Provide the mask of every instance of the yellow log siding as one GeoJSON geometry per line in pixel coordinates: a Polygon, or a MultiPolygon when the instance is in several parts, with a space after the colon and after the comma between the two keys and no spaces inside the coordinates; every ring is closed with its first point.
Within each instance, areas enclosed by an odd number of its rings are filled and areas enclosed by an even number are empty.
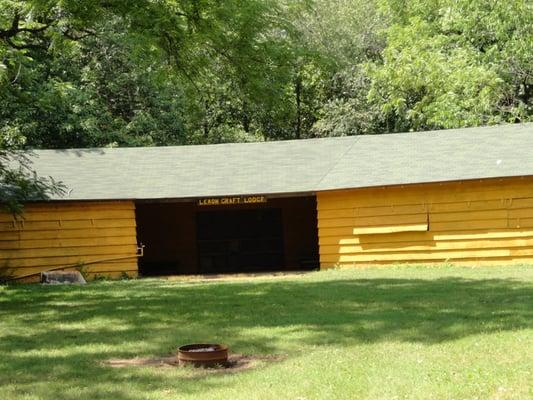
{"type": "Polygon", "coordinates": [[[5,274],[16,277],[20,277],[58,267],[69,269],[77,265],[82,265],[84,273],[90,278],[98,276],[119,277],[125,273],[129,276],[137,276],[138,269],[136,256],[137,250],[135,207],[133,201],[105,201],[101,202],[39,203],[26,205],[22,217],[16,218],[6,212],[0,212],[0,270],[5,274]]]}
{"type": "Polygon", "coordinates": [[[337,266],[359,266],[379,264],[416,263],[436,263],[449,262],[460,265],[471,265],[524,263],[533,261],[533,177],[524,177],[432,184],[424,184],[321,192],[317,193],[318,227],[321,269],[337,266]]]}

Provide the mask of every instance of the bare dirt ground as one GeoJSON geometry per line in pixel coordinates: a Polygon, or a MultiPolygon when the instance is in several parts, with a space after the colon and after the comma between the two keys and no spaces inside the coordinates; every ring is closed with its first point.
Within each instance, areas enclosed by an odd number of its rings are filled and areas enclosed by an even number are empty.
{"type": "MultiPolygon", "coordinates": [[[[258,367],[263,362],[275,362],[282,361],[286,357],[280,355],[258,356],[235,354],[228,355],[228,363],[215,368],[199,368],[203,371],[207,371],[213,373],[232,373],[244,371],[258,367]]],[[[163,356],[165,357],[143,358],[138,357],[129,359],[108,359],[101,364],[114,368],[135,367],[173,368],[180,367],[176,356],[163,356]]]]}

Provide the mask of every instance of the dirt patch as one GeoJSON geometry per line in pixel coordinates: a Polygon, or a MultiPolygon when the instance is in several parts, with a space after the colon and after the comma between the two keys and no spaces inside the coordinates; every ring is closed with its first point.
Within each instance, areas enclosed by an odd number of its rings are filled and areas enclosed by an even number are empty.
{"type": "Polygon", "coordinates": [[[159,276],[156,278],[170,281],[187,282],[192,282],[223,281],[248,280],[254,279],[269,280],[273,279],[277,280],[282,279],[293,279],[302,277],[308,274],[311,274],[315,271],[296,271],[257,272],[241,273],[206,274],[202,275],[179,275],[159,276]]]}
{"type": "MultiPolygon", "coordinates": [[[[225,364],[215,368],[198,368],[198,370],[211,373],[231,373],[238,372],[255,368],[263,362],[276,362],[284,360],[286,356],[277,355],[255,356],[235,354],[228,355],[228,360],[225,364]]],[[[167,356],[165,357],[146,358],[116,359],[110,359],[103,362],[103,365],[108,366],[113,368],[136,367],[174,368],[179,367],[177,357],[175,356],[167,356]]]]}
{"type": "Polygon", "coordinates": [[[110,359],[103,362],[104,365],[116,368],[135,366],[141,366],[164,367],[169,367],[178,366],[178,362],[175,356],[168,356],[170,357],[150,358],[137,358],[139,357],[128,359],[110,359]]]}

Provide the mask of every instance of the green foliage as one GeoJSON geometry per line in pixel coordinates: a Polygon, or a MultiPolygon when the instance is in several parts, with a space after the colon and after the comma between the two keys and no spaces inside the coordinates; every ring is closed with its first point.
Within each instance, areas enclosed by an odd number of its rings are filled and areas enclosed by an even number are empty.
{"type": "Polygon", "coordinates": [[[11,59],[8,80],[0,97],[0,120],[2,124],[16,126],[25,140],[26,146],[42,148],[93,147],[109,145],[134,145],[171,144],[183,142],[182,93],[176,78],[170,74],[169,66],[165,65],[163,52],[143,42],[142,37],[124,34],[118,20],[111,20],[99,26],[99,34],[88,36],[79,42],[69,40],[58,43],[53,48],[21,51],[13,53],[20,57],[18,63],[11,59]]]}
{"type": "Polygon", "coordinates": [[[370,134],[383,132],[381,117],[381,113],[379,107],[369,102],[367,96],[370,87],[371,81],[366,72],[362,67],[355,67],[336,74],[332,80],[331,89],[332,93],[329,98],[325,101],[318,114],[318,119],[311,129],[315,136],[339,136],[363,134],[370,134]]]}
{"type": "Polygon", "coordinates": [[[276,1],[257,0],[244,3],[236,0],[224,2],[198,2],[191,0],[154,2],[144,1],[128,4],[121,2],[89,2],[29,1],[17,2],[2,0],[0,4],[7,10],[0,24],[0,51],[5,55],[3,63],[4,77],[0,113],[2,124],[15,124],[26,139],[26,146],[59,148],[116,145],[160,145],[198,142],[198,137],[203,134],[203,142],[228,140],[215,135],[243,129],[248,137],[291,137],[293,120],[290,106],[286,107],[287,86],[292,82],[291,62],[296,50],[291,38],[291,23],[280,17],[283,11],[292,13],[299,8],[296,3],[284,7],[276,1]]]}
{"type": "Polygon", "coordinates": [[[22,204],[29,201],[46,200],[52,194],[62,194],[64,191],[64,187],[61,182],[57,182],[51,177],[39,177],[31,168],[31,162],[28,157],[28,153],[22,153],[4,150],[0,150],[0,207],[6,207],[7,210],[15,214],[20,214],[22,210],[22,204]]]}
{"type": "Polygon", "coordinates": [[[57,182],[51,177],[39,177],[31,168],[30,153],[23,153],[17,150],[23,140],[18,133],[17,129],[12,127],[3,127],[0,131],[0,206],[6,209],[16,215],[20,214],[22,210],[22,204],[27,201],[44,200],[51,194],[62,194],[64,191],[64,187],[61,182],[57,182]]]}
{"type": "Polygon", "coordinates": [[[533,10],[530,3],[520,0],[505,2],[479,0],[441,1],[409,1],[387,0],[381,4],[393,23],[387,32],[387,47],[383,53],[383,62],[369,65],[368,70],[372,80],[369,99],[381,108],[388,131],[418,130],[472,126],[505,122],[515,122],[532,120],[533,100],[531,94],[533,66],[530,59],[533,52],[533,36],[531,31],[533,10]]]}
{"type": "Polygon", "coordinates": [[[319,136],[367,134],[524,121],[533,119],[532,95],[533,13],[531,2],[524,0],[499,1],[473,0],[284,0],[216,1],[176,0],[148,1],[0,0],[0,130],[8,141],[14,135],[22,139],[22,148],[46,148],[165,145],[287,139],[319,136]]]}

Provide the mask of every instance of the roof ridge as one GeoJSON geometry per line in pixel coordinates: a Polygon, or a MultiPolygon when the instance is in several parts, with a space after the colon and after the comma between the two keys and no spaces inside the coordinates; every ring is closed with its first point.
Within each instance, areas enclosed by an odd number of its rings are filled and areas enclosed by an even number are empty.
{"type": "Polygon", "coordinates": [[[320,187],[320,185],[322,182],[335,168],[352,149],[355,145],[361,138],[362,135],[352,135],[354,136],[354,140],[353,141],[346,151],[342,153],[342,154],[335,163],[332,164],[332,165],[319,180],[316,185],[316,189],[320,187]]]}
{"type": "Polygon", "coordinates": [[[216,147],[224,147],[248,145],[261,145],[268,144],[277,145],[295,143],[312,142],[332,140],[347,139],[351,138],[351,136],[339,136],[335,137],[318,137],[295,139],[271,140],[244,142],[232,142],[216,143],[194,144],[180,144],[170,145],[148,146],[128,146],[106,147],[67,148],[53,149],[27,149],[21,150],[36,153],[45,151],[48,152],[102,152],[120,150],[118,151],[127,150],[156,149],[195,148],[216,147]]]}

